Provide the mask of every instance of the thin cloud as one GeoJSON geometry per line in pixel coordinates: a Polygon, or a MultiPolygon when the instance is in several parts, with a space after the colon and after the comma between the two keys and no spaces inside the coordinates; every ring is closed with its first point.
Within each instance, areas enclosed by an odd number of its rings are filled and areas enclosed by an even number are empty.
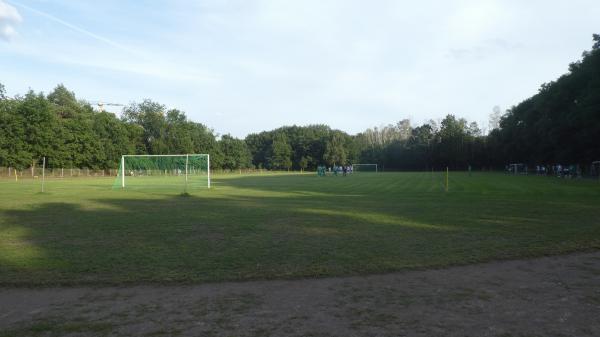
{"type": "Polygon", "coordinates": [[[15,30],[14,25],[19,23],[23,20],[21,16],[17,9],[4,1],[0,0],[0,39],[8,41],[17,35],[16,28],[15,30]]]}
{"type": "MultiPolygon", "coordinates": [[[[12,2],[13,5],[36,14],[44,18],[59,24],[69,29],[106,44],[134,56],[134,58],[120,55],[128,60],[108,59],[102,60],[86,58],[82,59],[62,54],[54,55],[54,60],[61,63],[70,64],[130,73],[171,80],[176,81],[185,81],[200,84],[215,83],[221,80],[221,76],[195,67],[182,64],[169,62],[162,60],[157,60],[156,57],[148,57],[152,54],[128,47],[113,40],[95,33],[66,21],[51,14],[17,2],[12,2]]],[[[13,6],[7,5],[11,8],[16,12],[13,6]]],[[[33,52],[29,51],[30,54],[36,54],[33,52]]]]}
{"type": "Polygon", "coordinates": [[[517,51],[523,46],[518,43],[511,43],[503,39],[496,38],[486,40],[474,46],[466,48],[452,48],[446,53],[446,57],[453,59],[470,61],[475,60],[481,60],[490,56],[517,51]]]}
{"type": "Polygon", "coordinates": [[[11,3],[16,6],[27,10],[37,14],[46,18],[52,21],[62,25],[72,30],[80,33],[97,40],[105,43],[118,49],[131,53],[136,54],[140,54],[139,52],[131,48],[118,43],[108,38],[101,36],[90,31],[72,24],[53,15],[25,5],[15,2],[11,3]]]}

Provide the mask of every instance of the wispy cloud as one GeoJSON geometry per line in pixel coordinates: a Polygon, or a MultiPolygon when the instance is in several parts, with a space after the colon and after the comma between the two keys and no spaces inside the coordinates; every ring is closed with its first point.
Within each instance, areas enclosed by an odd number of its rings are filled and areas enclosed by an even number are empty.
{"type": "MultiPolygon", "coordinates": [[[[107,44],[123,51],[126,51],[135,54],[139,54],[138,52],[128,47],[118,43],[108,38],[101,36],[83,28],[77,26],[59,18],[53,15],[25,5],[15,2],[11,2],[16,6],[27,10],[37,14],[66,27],[70,29],[107,44]]],[[[11,6],[13,9],[15,8],[11,6]]],[[[0,9],[1,12],[1,6],[0,9]]]]}
{"type": "MultiPolygon", "coordinates": [[[[214,83],[220,80],[221,76],[194,66],[181,63],[174,63],[161,57],[162,53],[145,51],[120,43],[115,40],[96,33],[52,14],[11,0],[12,5],[32,13],[84,36],[112,48],[98,48],[93,45],[87,47],[75,44],[71,45],[67,50],[58,51],[48,50],[43,52],[44,58],[53,62],[126,73],[141,75],[160,79],[200,84],[214,83]]],[[[42,54],[38,47],[33,46],[29,48],[20,46],[18,52],[31,56],[42,54]]],[[[15,13],[7,16],[13,20],[22,20],[16,8],[0,0],[0,5],[4,4],[15,13]]]]}
{"type": "Polygon", "coordinates": [[[519,43],[512,43],[506,40],[498,38],[485,40],[473,46],[462,48],[452,48],[448,50],[446,56],[452,59],[468,61],[481,60],[489,56],[496,55],[503,53],[513,52],[519,50],[523,46],[519,43]]]}
{"type": "Polygon", "coordinates": [[[195,67],[182,64],[175,65],[171,63],[159,61],[144,61],[134,60],[130,61],[103,59],[94,58],[90,59],[84,59],[66,56],[61,56],[54,59],[62,63],[81,66],[134,74],[156,78],[164,80],[177,81],[188,83],[203,84],[210,84],[217,83],[222,80],[221,76],[212,73],[207,71],[203,71],[195,67]]]}
{"type": "Polygon", "coordinates": [[[17,33],[14,25],[19,23],[23,20],[17,9],[4,1],[0,0],[0,39],[8,41],[14,37],[17,33]]]}

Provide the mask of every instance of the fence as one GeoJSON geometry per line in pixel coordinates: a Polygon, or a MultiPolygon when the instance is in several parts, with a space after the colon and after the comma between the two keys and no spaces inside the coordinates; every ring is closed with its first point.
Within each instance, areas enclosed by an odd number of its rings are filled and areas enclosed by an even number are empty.
{"type": "MultiPolygon", "coordinates": [[[[46,168],[44,173],[46,178],[61,178],[94,177],[116,177],[118,174],[118,169],[110,169],[98,170],[86,168],[46,168]]],[[[0,178],[14,178],[16,174],[19,179],[36,178],[42,177],[42,167],[36,167],[38,166],[19,170],[9,167],[0,167],[0,178]]],[[[211,169],[211,174],[258,174],[281,173],[301,173],[301,171],[269,170],[265,169],[246,168],[244,169],[211,169]]],[[[310,170],[305,172],[314,172],[310,170]]]]}
{"type": "MultiPolygon", "coordinates": [[[[64,178],[87,177],[104,177],[117,176],[118,172],[118,169],[97,170],[86,168],[46,168],[44,173],[46,178],[64,178]]],[[[37,178],[42,176],[43,172],[42,167],[32,167],[20,170],[9,167],[0,167],[0,177],[7,178],[18,176],[18,178],[37,178]]]]}

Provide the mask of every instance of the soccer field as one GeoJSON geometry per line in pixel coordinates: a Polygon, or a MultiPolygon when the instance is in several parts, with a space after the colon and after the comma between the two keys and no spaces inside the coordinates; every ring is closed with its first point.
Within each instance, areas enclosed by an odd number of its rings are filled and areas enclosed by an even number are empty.
{"type": "Polygon", "coordinates": [[[190,196],[181,196],[181,186],[169,187],[156,179],[156,186],[122,190],[112,188],[114,178],[86,178],[46,181],[46,193],[40,193],[40,180],[0,180],[0,285],[167,283],[307,277],[377,273],[408,269],[438,267],[500,259],[537,256],[600,248],[600,181],[572,180],[532,176],[513,176],[489,173],[450,173],[449,191],[445,193],[443,173],[415,173],[361,173],[346,177],[318,177],[314,174],[221,175],[213,178],[211,189],[193,189],[190,196]]]}

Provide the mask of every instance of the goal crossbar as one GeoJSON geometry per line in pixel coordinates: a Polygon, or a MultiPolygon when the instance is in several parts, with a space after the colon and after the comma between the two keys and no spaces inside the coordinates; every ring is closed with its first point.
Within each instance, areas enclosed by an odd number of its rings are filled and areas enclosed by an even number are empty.
{"type": "Polygon", "coordinates": [[[175,157],[194,156],[210,156],[207,154],[186,154],[176,155],[170,154],[172,155],[122,155],[122,157],[175,157]]]}
{"type": "Polygon", "coordinates": [[[358,163],[356,164],[352,164],[352,169],[354,173],[355,169],[355,168],[364,167],[374,167],[374,172],[378,172],[378,164],[368,163],[358,163]]]}

